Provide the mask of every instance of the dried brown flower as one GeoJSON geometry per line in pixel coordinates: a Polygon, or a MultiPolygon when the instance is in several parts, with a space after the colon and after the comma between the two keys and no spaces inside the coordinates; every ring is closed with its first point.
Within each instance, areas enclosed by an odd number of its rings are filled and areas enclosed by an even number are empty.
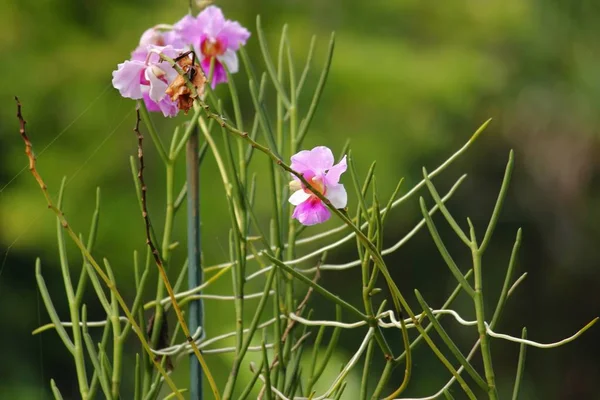
{"type": "Polygon", "coordinates": [[[194,63],[195,57],[194,52],[189,52],[183,54],[175,60],[179,66],[184,72],[188,79],[196,89],[192,91],[187,85],[185,77],[179,74],[166,90],[166,94],[174,101],[178,101],[178,108],[186,113],[191,109],[195,98],[204,94],[204,86],[206,82],[206,78],[200,67],[194,63]],[[187,56],[191,53],[193,58],[187,56]]]}

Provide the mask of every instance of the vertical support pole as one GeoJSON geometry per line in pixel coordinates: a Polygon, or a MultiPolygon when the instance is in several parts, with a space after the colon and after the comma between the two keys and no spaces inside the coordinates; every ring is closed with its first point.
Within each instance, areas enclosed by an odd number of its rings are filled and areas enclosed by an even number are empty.
{"type": "MultiPolygon", "coordinates": [[[[186,145],[187,196],[187,225],[188,247],[188,261],[189,265],[188,274],[188,286],[190,289],[199,286],[202,282],[202,270],[200,264],[201,247],[200,240],[200,206],[199,197],[200,193],[199,180],[199,162],[198,158],[199,144],[199,137],[198,128],[196,127],[190,137],[186,145]]],[[[203,398],[202,391],[202,370],[199,362],[194,354],[190,354],[190,400],[200,400],[203,398]]],[[[196,332],[199,326],[203,326],[203,308],[202,299],[189,302],[188,321],[188,325],[192,335],[196,332]]]]}

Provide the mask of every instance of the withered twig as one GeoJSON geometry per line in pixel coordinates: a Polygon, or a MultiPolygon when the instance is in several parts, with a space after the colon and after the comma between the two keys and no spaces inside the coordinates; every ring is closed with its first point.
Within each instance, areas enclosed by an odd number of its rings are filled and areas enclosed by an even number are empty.
{"type": "Polygon", "coordinates": [[[63,227],[80,250],[88,262],[92,265],[96,272],[104,282],[108,288],[115,296],[118,302],[143,346],[159,372],[163,377],[165,381],[178,399],[183,400],[183,397],[168,374],[160,364],[154,360],[153,354],[143,332],[133,316],[127,305],[114,284],[93,257],[75,232],[71,228],[64,214],[59,208],[55,206],[50,196],[45,183],[36,168],[36,161],[31,142],[26,132],[26,122],[22,115],[21,104],[17,96],[15,98],[17,109],[17,116],[20,126],[19,132],[25,144],[25,152],[29,161],[29,169],[39,185],[47,202],[48,208],[54,212],[63,227]]]}
{"type": "Polygon", "coordinates": [[[209,382],[214,395],[216,399],[220,398],[219,393],[211,373],[195,341],[191,335],[182,313],[167,275],[159,253],[151,238],[151,224],[147,208],[147,187],[145,183],[143,174],[145,166],[143,152],[143,136],[140,131],[139,127],[141,118],[139,108],[136,111],[136,122],[134,130],[138,140],[138,154],[139,164],[138,177],[141,187],[141,192],[142,214],[145,224],[146,242],[150,249],[164,284],[169,294],[174,309],[183,332],[188,342],[193,350],[203,369],[209,382]]]}

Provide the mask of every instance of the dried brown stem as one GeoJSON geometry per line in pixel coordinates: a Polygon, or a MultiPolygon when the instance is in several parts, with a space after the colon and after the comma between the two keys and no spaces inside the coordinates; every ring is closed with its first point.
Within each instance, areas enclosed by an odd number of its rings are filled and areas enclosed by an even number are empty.
{"type": "Polygon", "coordinates": [[[174,309],[183,332],[194,353],[199,361],[210,384],[215,399],[220,399],[219,393],[211,373],[195,341],[191,335],[182,313],[167,275],[161,258],[159,253],[151,238],[151,224],[147,208],[147,187],[145,183],[143,173],[145,168],[143,150],[143,136],[140,131],[139,126],[141,118],[139,108],[136,111],[136,123],[134,130],[138,140],[138,154],[139,164],[138,177],[141,188],[142,215],[145,222],[146,242],[150,249],[164,284],[169,294],[174,309]]]}
{"type": "Polygon", "coordinates": [[[56,215],[63,227],[77,246],[82,252],[88,262],[92,265],[96,272],[115,296],[124,313],[130,322],[133,330],[139,338],[142,345],[159,372],[163,377],[165,381],[178,399],[183,400],[183,397],[168,374],[160,364],[154,360],[153,354],[143,332],[130,311],[115,285],[89,252],[86,247],[72,229],[62,211],[54,205],[46,186],[41,176],[36,169],[36,159],[33,151],[31,142],[26,132],[26,122],[22,115],[21,104],[17,96],[15,98],[17,109],[17,116],[20,126],[19,132],[25,144],[25,152],[29,161],[29,169],[39,185],[47,202],[48,208],[52,210],[56,215]]]}

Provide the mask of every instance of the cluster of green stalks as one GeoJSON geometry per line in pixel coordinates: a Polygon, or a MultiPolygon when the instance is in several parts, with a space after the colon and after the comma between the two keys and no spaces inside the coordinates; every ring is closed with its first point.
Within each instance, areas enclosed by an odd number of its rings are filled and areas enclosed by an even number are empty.
{"type": "MultiPolygon", "coordinates": [[[[341,398],[355,368],[363,358],[359,393],[348,398],[399,398],[411,382],[414,348],[424,341],[449,372],[450,380],[435,396],[452,397],[450,389],[455,381],[468,398],[499,398],[492,360],[492,339],[497,337],[515,341],[521,345],[513,398],[518,396],[527,346],[553,347],[574,339],[594,323],[595,319],[572,337],[548,346],[526,340],[525,328],[521,339],[494,333],[506,301],[526,274],[513,278],[521,234],[519,229],[495,309],[485,309],[491,295],[484,289],[483,260],[502,210],[514,163],[511,151],[498,198],[485,231],[479,236],[469,218],[465,231],[444,205],[466,177],[461,177],[443,198],[431,182],[470,147],[490,121],[483,124],[462,148],[431,173],[423,169],[423,180],[400,198],[402,179],[386,202],[381,203],[373,164],[361,178],[347,144],[339,156],[347,155],[357,210],[338,210],[284,161],[301,149],[324,89],[334,50],[333,34],[309,104],[303,107],[299,102],[311,75],[316,41],[313,36],[303,70],[296,71],[286,26],[282,32],[276,60],[272,58],[258,17],[257,33],[266,71],[257,75],[243,47],[240,52],[254,108],[252,118],[243,115],[235,80],[228,74],[230,111],[208,86],[205,98],[196,100],[189,120],[175,129],[167,149],[142,101],[139,105],[135,131],[138,136],[137,159],[131,156],[131,170],[147,235],[137,241],[147,245],[143,261],[137,251],[132,256],[136,295],[131,304],[124,301],[107,258],[101,264],[93,256],[100,215],[100,189],[88,236],[76,233],[63,212],[64,180],[55,203],[38,172],[19,103],[19,119],[31,170],[57,219],[57,234],[61,268],[69,310],[69,323],[60,319],[42,276],[40,259],[36,264],[36,279],[51,322],[33,333],[55,329],[73,359],[81,399],[93,399],[101,392],[106,399],[130,399],[183,398],[188,389],[193,399],[201,399],[203,378],[215,399],[330,399],[341,398]],[[418,311],[413,309],[390,275],[384,256],[399,248],[425,225],[457,285],[440,309],[432,309],[418,290],[414,293],[418,311]],[[198,171],[209,150],[217,162],[231,221],[228,262],[213,266],[201,266],[199,188],[203,186],[198,171]],[[301,237],[304,230],[291,217],[287,184],[292,173],[325,204],[343,225],[315,236],[301,237]],[[144,180],[142,120],[166,172],[164,225],[160,236],[152,224],[146,202],[146,193],[161,193],[159,188],[147,187],[144,180]],[[429,209],[423,197],[419,198],[423,219],[392,248],[384,250],[384,231],[392,210],[426,189],[436,205],[429,209]],[[356,267],[361,268],[361,305],[352,305],[318,283],[320,276],[330,270],[356,267]],[[207,337],[220,328],[202,320],[203,300],[230,301],[235,311],[234,331],[207,337]],[[459,268],[445,246],[432,217],[438,210],[472,255],[470,268],[459,268]],[[478,339],[466,356],[441,326],[440,319],[449,314],[477,330],[478,339]],[[353,328],[365,330],[365,337],[354,354],[336,374],[331,361],[342,331],[353,328]],[[188,256],[182,266],[170,265],[177,246],[173,239],[173,224],[187,198],[188,256]],[[358,260],[339,266],[325,264],[326,253],[354,239],[358,260]],[[267,231],[255,210],[256,187],[268,186],[272,212],[267,231]],[[464,321],[449,307],[461,291],[471,298],[477,321],[464,321]],[[228,377],[212,377],[209,355],[229,352],[233,354],[228,377]],[[335,308],[336,321],[312,321],[311,301],[315,296],[335,308]],[[178,388],[169,372],[184,356],[190,357],[190,381],[178,388]],[[91,291],[106,313],[103,321],[89,321],[84,298],[91,291]],[[75,270],[67,256],[65,232],[82,252],[77,281],[71,277],[75,270]],[[227,274],[231,276],[233,296],[204,294],[205,290],[227,274]],[[176,161],[187,154],[187,183],[177,192],[175,187],[176,161]],[[142,349],[136,350],[134,367],[128,366],[124,344],[133,331],[142,349]],[[269,158],[268,174],[256,175],[253,162],[257,152],[269,158]],[[248,281],[262,279],[262,292],[248,293],[248,281]],[[378,285],[386,283],[393,309],[389,309],[378,285]],[[173,309],[178,321],[172,330],[166,324],[168,311],[173,309]],[[300,247],[314,242],[324,246],[306,255],[300,247]],[[266,92],[274,89],[275,110],[268,109],[266,92]],[[392,372],[400,366],[404,372],[401,381],[393,383],[392,372]],[[214,343],[233,337],[233,347],[214,347],[214,343]],[[480,371],[471,362],[479,349],[483,367],[480,371]],[[385,359],[383,370],[375,372],[373,358],[385,359]],[[89,329],[101,327],[100,340],[95,342],[89,329]],[[156,283],[149,279],[151,267],[160,270],[156,283]],[[178,268],[177,277],[172,285],[166,272],[178,268]],[[389,340],[401,342],[402,352],[394,352],[389,340]],[[123,371],[133,372],[126,385],[122,385],[123,371]],[[328,239],[343,231],[346,236],[328,244],[328,239]],[[147,287],[156,285],[154,296],[147,298],[147,287]],[[327,372],[336,376],[331,382],[322,382],[327,372]],[[396,334],[384,334],[384,329],[392,329],[396,334]],[[310,263],[310,269],[296,266],[310,263]]],[[[54,380],[50,383],[56,399],[63,398],[54,380]]],[[[177,63],[163,56],[185,77],[177,63]]]]}

